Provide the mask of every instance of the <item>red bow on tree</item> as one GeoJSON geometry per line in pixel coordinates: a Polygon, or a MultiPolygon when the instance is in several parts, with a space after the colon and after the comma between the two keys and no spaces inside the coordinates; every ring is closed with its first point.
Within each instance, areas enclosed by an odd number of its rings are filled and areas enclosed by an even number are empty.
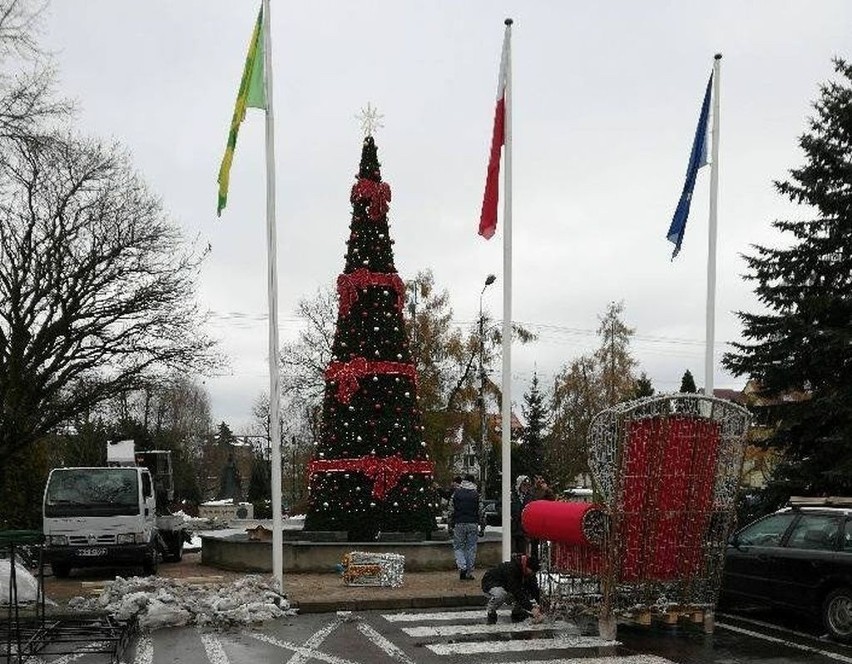
{"type": "Polygon", "coordinates": [[[350,458],[327,460],[322,459],[310,461],[308,468],[309,474],[320,472],[360,472],[373,481],[372,495],[375,499],[383,500],[389,492],[398,484],[401,477],[406,474],[431,474],[435,468],[433,462],[426,460],[405,460],[398,454],[388,457],[378,457],[371,455],[358,458],[350,458]]]}
{"type": "Polygon", "coordinates": [[[365,198],[369,200],[368,215],[371,220],[375,221],[388,212],[391,195],[391,190],[387,183],[361,178],[352,187],[350,199],[352,203],[365,198]]]}

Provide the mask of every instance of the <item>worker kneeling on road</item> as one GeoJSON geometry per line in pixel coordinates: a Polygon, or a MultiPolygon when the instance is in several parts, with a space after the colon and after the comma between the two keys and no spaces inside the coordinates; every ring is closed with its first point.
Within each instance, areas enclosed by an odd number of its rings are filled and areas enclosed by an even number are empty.
{"type": "Polygon", "coordinates": [[[495,624],[497,620],[497,609],[504,604],[513,604],[511,617],[513,622],[519,622],[531,615],[534,622],[540,622],[543,616],[538,604],[541,595],[536,576],[540,566],[538,559],[521,554],[512,557],[510,561],[501,563],[484,574],[482,581],[482,589],[488,598],[487,607],[487,624],[495,624]]]}

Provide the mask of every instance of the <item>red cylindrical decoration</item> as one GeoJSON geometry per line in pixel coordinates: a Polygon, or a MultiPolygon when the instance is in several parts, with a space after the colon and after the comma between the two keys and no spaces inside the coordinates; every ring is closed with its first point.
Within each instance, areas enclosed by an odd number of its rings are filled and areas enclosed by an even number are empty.
{"type": "Polygon", "coordinates": [[[589,503],[565,502],[540,500],[529,503],[524,509],[521,515],[522,526],[526,535],[532,538],[580,546],[599,544],[603,538],[605,526],[605,513],[600,505],[589,503]]]}

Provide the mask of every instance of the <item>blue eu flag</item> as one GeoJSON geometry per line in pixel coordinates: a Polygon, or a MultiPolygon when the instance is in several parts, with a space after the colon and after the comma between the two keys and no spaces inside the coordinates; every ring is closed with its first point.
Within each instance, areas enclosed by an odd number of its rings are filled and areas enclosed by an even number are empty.
{"type": "Polygon", "coordinates": [[[712,82],[712,73],[708,81],[691,152],[683,190],[667,234],[667,239],[675,245],[672,256],[672,260],[676,257],[680,250],[688,217],[698,169],[707,164],[707,130],[709,117],[712,82]]]}

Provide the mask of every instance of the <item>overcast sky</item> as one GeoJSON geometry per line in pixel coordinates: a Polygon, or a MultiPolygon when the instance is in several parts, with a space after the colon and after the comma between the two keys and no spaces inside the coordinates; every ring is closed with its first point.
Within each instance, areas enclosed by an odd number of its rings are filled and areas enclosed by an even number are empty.
{"type": "MultiPolygon", "coordinates": [[[[741,332],[733,311],[758,307],[740,255],[753,243],[777,244],[782,240],[769,226],[774,218],[803,214],[775,195],[771,182],[803,162],[797,143],[820,83],[832,77],[832,56],[849,57],[852,5],[848,0],[674,2],[661,0],[592,2],[478,0],[272,1],[278,216],[279,311],[282,341],[295,337],[301,323],[294,315],[297,300],[333,285],[342,268],[350,215],[349,192],[359,161],[362,133],[355,115],[370,101],[384,114],[384,127],[376,135],[384,177],[394,191],[390,214],[397,269],[404,280],[430,267],[439,286],[449,289],[457,322],[475,321],[484,276],[494,272],[499,280],[485,292],[484,307],[499,319],[502,315],[502,221],[491,242],[477,236],[504,18],[513,17],[514,123],[513,318],[541,334],[537,343],[513,351],[513,401],[520,402],[534,370],[548,382],[563,364],[595,347],[598,318],[610,301],[625,300],[625,321],[637,330],[631,349],[658,391],[675,391],[686,368],[703,384],[709,168],[700,171],[682,252],[674,262],[665,235],[680,192],[703,93],[716,51],[723,53],[715,386],[741,388],[745,381],[724,373],[717,359],[741,332]]],[[[249,422],[251,405],[268,386],[263,113],[250,109],[239,136],[226,211],[216,219],[216,178],[259,0],[53,0],[42,39],[56,54],[63,94],[78,100],[81,131],[120,142],[131,151],[135,164],[187,235],[213,247],[200,281],[200,300],[213,314],[212,330],[231,362],[231,374],[206,381],[216,422],[226,420],[238,432],[249,422]]]]}

